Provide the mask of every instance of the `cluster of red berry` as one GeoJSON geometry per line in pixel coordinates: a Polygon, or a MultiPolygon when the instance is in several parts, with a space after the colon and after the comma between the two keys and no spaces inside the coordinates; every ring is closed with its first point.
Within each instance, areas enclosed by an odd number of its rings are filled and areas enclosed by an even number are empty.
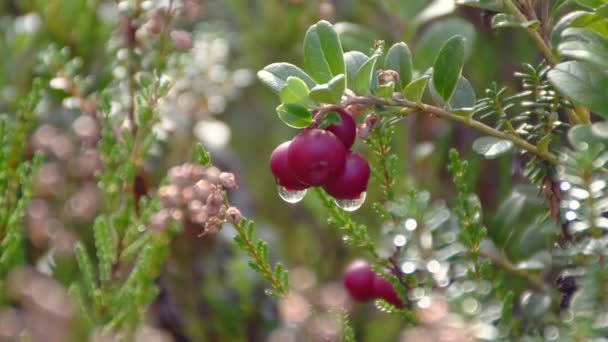
{"type": "Polygon", "coordinates": [[[376,299],[382,299],[391,304],[400,308],[404,306],[401,300],[400,300],[391,283],[382,277],[373,272],[369,263],[364,260],[355,260],[348,265],[343,275],[343,284],[353,299],[357,301],[364,302],[376,299]]]}
{"type": "MultiPolygon", "coordinates": [[[[353,117],[346,111],[340,108],[336,108],[331,110],[339,115],[339,123],[332,124],[323,129],[319,128],[317,123],[301,131],[293,140],[282,143],[272,153],[270,159],[270,168],[277,184],[288,191],[301,191],[313,186],[322,186],[327,193],[338,200],[358,200],[366,190],[370,172],[369,164],[361,155],[349,150],[354,143],[357,129],[353,117]]],[[[318,113],[314,119],[320,119],[318,113]]]]}

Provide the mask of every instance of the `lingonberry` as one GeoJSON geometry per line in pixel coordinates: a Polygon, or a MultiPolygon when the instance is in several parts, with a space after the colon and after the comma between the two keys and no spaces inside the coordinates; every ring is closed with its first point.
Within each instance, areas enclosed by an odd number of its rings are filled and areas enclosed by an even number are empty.
{"type": "Polygon", "coordinates": [[[373,294],[375,298],[382,299],[391,304],[399,308],[401,308],[403,305],[402,301],[400,300],[391,283],[382,277],[378,275],[374,274],[373,287],[372,285],[373,290],[373,294]]]}
{"type": "Polygon", "coordinates": [[[270,157],[270,168],[277,184],[289,190],[302,190],[307,188],[308,186],[299,181],[294,173],[289,166],[287,157],[288,153],[288,149],[292,141],[287,141],[275,148],[270,157]]]}
{"type": "Polygon", "coordinates": [[[338,137],[329,131],[315,128],[309,128],[302,131],[294,138],[289,146],[287,156],[289,166],[299,180],[303,183],[312,186],[316,186],[321,185],[331,180],[342,171],[345,161],[346,149],[338,137]]]}
{"type": "Polygon", "coordinates": [[[333,124],[327,127],[326,130],[330,131],[340,139],[344,145],[347,150],[354,144],[356,133],[356,124],[354,119],[349,113],[342,109],[338,108],[331,111],[338,113],[340,120],[340,124],[333,124]]]}
{"type": "Polygon", "coordinates": [[[344,287],[346,288],[352,298],[357,301],[368,301],[374,298],[373,284],[376,276],[368,262],[362,260],[355,260],[347,266],[342,279],[344,287]]]}
{"type": "Polygon", "coordinates": [[[366,189],[370,174],[370,168],[368,162],[361,156],[351,151],[347,153],[344,167],[335,179],[323,185],[323,188],[328,194],[337,199],[357,199],[366,189]]]}

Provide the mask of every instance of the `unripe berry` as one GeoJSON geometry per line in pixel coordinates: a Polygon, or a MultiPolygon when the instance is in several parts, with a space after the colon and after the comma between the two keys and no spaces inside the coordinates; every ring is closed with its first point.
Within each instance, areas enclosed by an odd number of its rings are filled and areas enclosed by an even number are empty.
{"type": "Polygon", "coordinates": [[[346,149],[344,145],[337,136],[328,131],[320,129],[313,128],[303,130],[294,138],[289,146],[287,156],[289,166],[296,176],[302,183],[314,186],[321,185],[333,179],[336,175],[340,173],[344,165],[346,153],[346,149]]]}
{"type": "Polygon", "coordinates": [[[378,275],[374,274],[373,287],[373,294],[375,298],[382,299],[391,304],[399,308],[403,307],[403,304],[399,298],[393,287],[391,283],[382,277],[378,275]]]}
{"type": "Polygon", "coordinates": [[[302,190],[307,188],[308,186],[299,181],[294,173],[289,166],[287,157],[288,151],[291,141],[287,141],[275,148],[270,157],[270,168],[275,180],[276,184],[290,190],[302,190]]]}
{"type": "Polygon", "coordinates": [[[343,275],[343,284],[353,299],[362,302],[372,300],[374,297],[373,284],[376,276],[368,262],[361,260],[355,260],[348,265],[343,275]]]}
{"type": "Polygon", "coordinates": [[[356,133],[356,124],[354,119],[349,113],[342,109],[338,108],[339,109],[331,110],[339,114],[340,120],[340,124],[333,124],[324,129],[331,132],[335,135],[341,140],[347,150],[353,145],[355,139],[356,133]]]}
{"type": "Polygon", "coordinates": [[[344,167],[334,180],[325,184],[323,188],[328,194],[337,199],[357,199],[366,189],[370,174],[370,168],[368,162],[362,157],[356,153],[352,152],[348,152],[346,158],[344,167]]]}

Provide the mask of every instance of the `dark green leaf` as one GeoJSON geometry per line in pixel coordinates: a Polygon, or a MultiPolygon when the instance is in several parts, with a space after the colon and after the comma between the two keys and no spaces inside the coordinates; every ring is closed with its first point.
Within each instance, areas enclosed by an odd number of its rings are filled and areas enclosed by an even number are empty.
{"type": "Polygon", "coordinates": [[[574,61],[568,62],[560,63],[548,72],[548,78],[555,88],[573,101],[588,107],[593,111],[608,117],[608,77],[604,70],[598,68],[586,63],[574,61]]]}
{"type": "Polygon", "coordinates": [[[516,16],[500,13],[493,16],[491,23],[493,29],[514,27],[517,28],[537,28],[540,24],[538,20],[534,20],[525,22],[520,21],[516,16]]]}
{"type": "Polygon", "coordinates": [[[398,72],[400,77],[400,85],[398,90],[401,90],[411,81],[413,65],[412,64],[412,58],[411,53],[406,43],[401,42],[393,45],[387,52],[384,64],[384,69],[388,69],[393,70],[398,72]]]}
{"type": "Polygon", "coordinates": [[[342,47],[337,33],[329,22],[323,20],[310,27],[306,33],[304,41],[304,62],[308,71],[311,73],[313,79],[320,83],[324,83],[328,82],[333,78],[338,75],[346,73],[342,47]]]}
{"type": "MultiPolygon", "coordinates": [[[[469,82],[465,77],[461,76],[459,79],[454,92],[448,103],[453,110],[467,110],[472,109],[476,101],[476,97],[473,89],[469,82]]],[[[445,102],[443,100],[439,95],[433,85],[433,83],[429,84],[429,89],[434,101],[440,106],[444,106],[445,102]]]]}
{"type": "Polygon", "coordinates": [[[562,37],[564,41],[558,46],[558,52],[564,57],[581,60],[587,62],[595,64],[599,67],[608,68],[608,40],[588,30],[576,28],[569,28],[563,31],[562,37]]]}
{"type": "Polygon", "coordinates": [[[430,75],[423,75],[423,76],[410,82],[404,89],[403,92],[404,97],[408,100],[418,102],[421,100],[429,78],[430,78],[430,75]]]}
{"type": "Polygon", "coordinates": [[[474,151],[485,157],[487,159],[494,159],[507,152],[510,151],[513,146],[512,142],[507,140],[503,140],[498,138],[492,137],[482,137],[475,140],[472,147],[474,151]]]}
{"type": "Polygon", "coordinates": [[[318,124],[318,128],[323,129],[324,129],[332,125],[338,125],[341,123],[341,119],[338,113],[334,112],[330,112],[326,114],[325,115],[322,121],[318,124]]]}
{"type": "Polygon", "coordinates": [[[303,80],[309,88],[315,87],[316,83],[305,72],[296,66],[288,63],[274,63],[267,66],[262,70],[258,71],[257,75],[261,82],[278,94],[287,82],[287,79],[291,76],[297,77],[303,80]]]}
{"type": "Polygon", "coordinates": [[[310,98],[318,102],[323,103],[328,103],[335,104],[339,103],[346,87],[346,78],[343,73],[330,80],[327,84],[323,84],[315,86],[310,92],[310,98]]]}
{"type": "Polygon", "coordinates": [[[499,12],[501,11],[501,7],[497,2],[496,0],[456,0],[456,4],[459,5],[474,7],[484,9],[490,10],[495,12],[499,12]]]}
{"type": "Polygon", "coordinates": [[[372,88],[372,81],[376,62],[379,55],[374,55],[365,62],[358,70],[351,88],[356,94],[363,95],[368,94],[372,88]]]}
{"type": "Polygon", "coordinates": [[[531,319],[535,319],[540,317],[544,314],[550,309],[551,303],[551,298],[548,294],[544,293],[532,293],[526,292],[522,294],[520,302],[522,309],[523,314],[526,318],[531,319]]]}
{"type": "Polygon", "coordinates": [[[567,14],[558,20],[554,26],[550,36],[550,41],[553,46],[558,46],[561,39],[561,33],[575,21],[579,17],[583,16],[587,14],[591,14],[590,12],[582,11],[575,11],[567,14]]]}
{"type": "Polygon", "coordinates": [[[459,35],[457,35],[449,39],[443,46],[439,52],[433,67],[433,82],[434,86],[441,98],[447,101],[450,99],[454,92],[464,64],[464,52],[465,38],[459,35]]]}
{"type": "Polygon", "coordinates": [[[571,128],[568,132],[568,139],[571,145],[576,149],[580,149],[584,148],[588,146],[593,146],[599,144],[603,144],[608,148],[608,130],[605,123],[596,123],[591,126],[589,125],[577,125],[571,128]]]}
{"type": "Polygon", "coordinates": [[[304,128],[308,126],[312,123],[312,116],[310,112],[304,107],[296,104],[282,104],[276,108],[279,117],[284,123],[291,127],[298,128],[304,128]]]}

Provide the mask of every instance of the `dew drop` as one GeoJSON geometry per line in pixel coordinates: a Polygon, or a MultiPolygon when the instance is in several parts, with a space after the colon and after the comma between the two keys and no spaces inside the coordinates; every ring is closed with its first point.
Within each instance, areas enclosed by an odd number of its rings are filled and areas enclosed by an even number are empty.
{"type": "Polygon", "coordinates": [[[340,208],[346,211],[354,211],[358,209],[362,206],[365,201],[366,196],[366,192],[362,192],[359,196],[359,197],[355,199],[351,199],[343,200],[334,199],[335,204],[340,208]]]}
{"type": "Polygon", "coordinates": [[[290,203],[297,203],[301,201],[304,197],[306,195],[307,191],[306,189],[302,190],[290,190],[284,187],[280,186],[278,186],[278,193],[282,200],[283,199],[285,202],[290,203]]]}

